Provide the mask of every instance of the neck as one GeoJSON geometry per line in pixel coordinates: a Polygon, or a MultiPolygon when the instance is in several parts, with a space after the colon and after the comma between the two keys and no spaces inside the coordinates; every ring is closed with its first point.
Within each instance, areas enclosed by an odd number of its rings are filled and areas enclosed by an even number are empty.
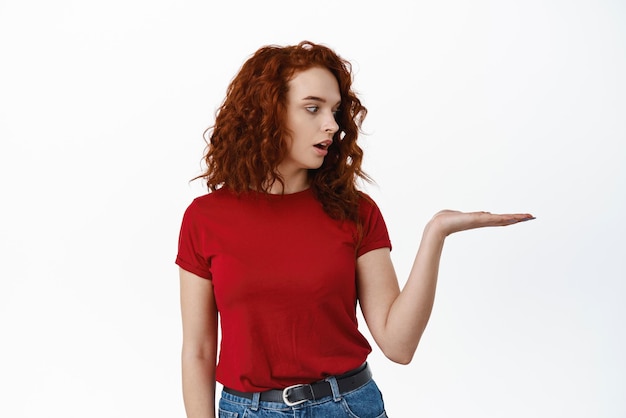
{"type": "Polygon", "coordinates": [[[267,190],[268,193],[273,194],[290,194],[299,192],[305,190],[309,188],[310,184],[308,176],[308,170],[301,170],[289,176],[285,176],[285,175],[281,173],[284,185],[277,181],[267,190]]]}

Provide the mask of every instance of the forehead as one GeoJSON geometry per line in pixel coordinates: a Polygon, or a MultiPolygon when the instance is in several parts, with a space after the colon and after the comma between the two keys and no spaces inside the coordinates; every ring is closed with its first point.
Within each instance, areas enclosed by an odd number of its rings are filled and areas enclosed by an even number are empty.
{"type": "Polygon", "coordinates": [[[314,67],[296,73],[289,82],[289,90],[288,94],[291,98],[300,99],[310,96],[319,97],[334,103],[340,101],[341,98],[338,83],[335,77],[328,69],[319,67],[314,67]]]}

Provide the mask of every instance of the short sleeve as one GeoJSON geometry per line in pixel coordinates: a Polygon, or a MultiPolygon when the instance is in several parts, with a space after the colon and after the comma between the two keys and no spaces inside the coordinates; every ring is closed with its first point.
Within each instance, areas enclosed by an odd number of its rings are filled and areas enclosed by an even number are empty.
{"type": "Polygon", "coordinates": [[[201,212],[195,200],[186,210],[184,214],[179,235],[178,252],[175,263],[183,269],[206,279],[212,279],[210,267],[210,262],[207,256],[206,241],[206,228],[203,229],[201,212]]]}
{"type": "Polygon", "coordinates": [[[391,249],[392,247],[387,228],[384,219],[380,210],[374,201],[370,197],[363,193],[360,208],[360,214],[362,225],[362,238],[357,249],[357,257],[358,257],[372,250],[383,248],[387,248],[391,249]]]}

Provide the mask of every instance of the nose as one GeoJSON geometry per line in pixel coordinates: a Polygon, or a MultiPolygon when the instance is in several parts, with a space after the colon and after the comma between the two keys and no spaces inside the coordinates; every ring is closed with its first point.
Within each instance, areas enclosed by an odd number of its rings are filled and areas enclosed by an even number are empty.
{"type": "Polygon", "coordinates": [[[339,129],[339,126],[336,120],[335,121],[335,117],[334,113],[330,113],[324,120],[323,127],[324,132],[335,134],[339,129]]]}

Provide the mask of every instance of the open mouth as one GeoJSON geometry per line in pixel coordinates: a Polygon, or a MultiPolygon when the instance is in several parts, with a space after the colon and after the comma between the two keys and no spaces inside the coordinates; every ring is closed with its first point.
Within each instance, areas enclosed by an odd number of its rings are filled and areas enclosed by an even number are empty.
{"type": "Polygon", "coordinates": [[[328,140],[314,145],[317,148],[323,150],[327,150],[330,146],[332,143],[332,141],[328,140]]]}

